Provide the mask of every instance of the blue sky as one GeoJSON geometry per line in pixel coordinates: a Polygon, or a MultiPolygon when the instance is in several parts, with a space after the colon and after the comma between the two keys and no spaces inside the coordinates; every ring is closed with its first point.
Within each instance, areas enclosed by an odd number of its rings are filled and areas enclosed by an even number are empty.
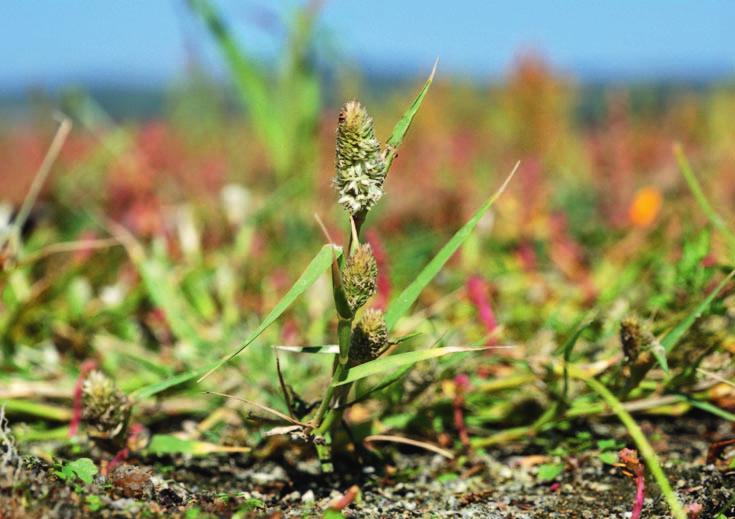
{"type": "MultiPolygon", "coordinates": [[[[338,48],[345,59],[372,70],[426,70],[439,55],[442,72],[485,78],[502,76],[519,52],[532,50],[544,56],[555,68],[586,77],[625,78],[695,77],[703,73],[735,74],[735,0],[651,0],[579,1],[525,0],[506,2],[455,0],[326,0],[321,18],[322,38],[338,48]]],[[[183,0],[4,0],[0,9],[1,89],[89,82],[160,84],[182,75],[191,49],[213,70],[221,70],[221,64],[203,27],[190,14],[183,0]]],[[[299,1],[215,0],[227,15],[245,47],[266,58],[277,50],[277,38],[262,26],[269,10],[283,16],[299,1]]]]}

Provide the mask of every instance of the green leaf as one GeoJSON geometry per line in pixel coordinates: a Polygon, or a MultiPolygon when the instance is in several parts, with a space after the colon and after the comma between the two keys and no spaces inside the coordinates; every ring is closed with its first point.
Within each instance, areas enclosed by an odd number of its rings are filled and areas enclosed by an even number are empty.
{"type": "Polygon", "coordinates": [[[557,349],[555,353],[563,352],[564,365],[563,372],[563,387],[562,394],[563,402],[567,403],[569,383],[569,379],[568,366],[571,358],[571,354],[578,340],[581,336],[583,332],[592,326],[593,322],[592,320],[587,320],[587,315],[581,319],[582,324],[579,325],[574,333],[568,338],[566,342],[557,349]]]}
{"type": "Polygon", "coordinates": [[[722,409],[708,402],[695,399],[682,394],[684,400],[694,407],[695,407],[708,412],[714,415],[729,421],[735,422],[735,414],[722,409]]]}
{"type": "Polygon", "coordinates": [[[600,450],[615,450],[619,449],[618,442],[614,439],[606,439],[602,440],[597,440],[597,448],[600,450]]]}
{"type": "Polygon", "coordinates": [[[178,338],[191,344],[201,351],[209,351],[213,344],[204,338],[197,329],[196,325],[201,323],[178,287],[178,282],[171,273],[171,267],[164,258],[157,256],[150,256],[135,263],[138,269],[147,291],[155,305],[163,309],[166,319],[174,333],[178,338]]]}
{"type": "Polygon", "coordinates": [[[662,469],[657,455],[647,438],[634,419],[617,398],[605,385],[577,368],[570,367],[570,375],[585,382],[590,388],[600,396],[625,426],[644,460],[669,506],[672,516],[676,519],[687,519],[682,505],[662,469]]]}
{"type": "Polygon", "coordinates": [[[735,251],[735,233],[727,225],[720,215],[714,209],[707,199],[682,149],[681,145],[677,144],[674,147],[674,151],[680,170],[697,202],[714,227],[718,229],[727,240],[731,248],[735,251]]]}
{"type": "Polygon", "coordinates": [[[185,372],[144,387],[135,391],[131,394],[131,398],[137,401],[141,401],[154,396],[157,394],[201,376],[208,371],[215,367],[218,363],[212,363],[200,369],[185,372]]]}
{"type": "Polygon", "coordinates": [[[288,149],[286,145],[280,119],[274,105],[266,79],[265,73],[257,67],[256,62],[244,53],[230,31],[220,14],[209,0],[190,0],[190,5],[202,18],[216,42],[226,61],[232,73],[242,103],[248,110],[256,131],[268,148],[278,167],[283,166],[279,163],[285,159],[284,155],[288,149]]]}
{"type": "Polygon", "coordinates": [[[395,126],[387,143],[389,150],[386,159],[386,165],[385,169],[386,175],[390,168],[397,154],[398,149],[402,143],[408,130],[426,95],[433,81],[436,71],[438,60],[434,64],[431,74],[412,103],[395,126]]]}
{"type": "Polygon", "coordinates": [[[616,452],[609,451],[607,452],[603,452],[598,455],[599,459],[604,463],[611,465],[615,465],[618,461],[618,456],[616,452]]]}
{"type": "Polygon", "coordinates": [[[517,163],[510,174],[500,187],[470,219],[463,227],[459,229],[437,254],[424,268],[412,283],[395,299],[389,305],[385,315],[386,323],[389,330],[393,328],[397,322],[410,308],[424,289],[433,279],[452,256],[469,236],[487,211],[491,208],[497,199],[504,191],[521,163],[517,163]]]}
{"type": "Polygon", "coordinates": [[[161,434],[153,436],[147,450],[156,455],[177,454],[188,454],[194,456],[202,456],[214,453],[231,452],[248,452],[250,449],[246,447],[238,447],[224,446],[200,441],[183,439],[170,435],[161,434]]]}
{"type": "Polygon", "coordinates": [[[235,351],[216,363],[214,367],[197,380],[201,381],[240,353],[261,335],[304,291],[310,287],[327,268],[331,266],[334,255],[338,257],[342,254],[342,248],[328,244],[323,247],[310,263],[302,274],[285,295],[275,306],[256,329],[250,334],[242,345],[235,351]]]}
{"type": "Polygon", "coordinates": [[[289,352],[313,354],[339,354],[339,346],[335,344],[331,345],[311,346],[302,346],[280,345],[274,346],[277,350],[289,352]]]}
{"type": "MultiPolygon", "coordinates": [[[[307,345],[303,346],[291,345],[277,345],[273,346],[276,350],[295,353],[318,354],[339,354],[339,345],[335,344],[329,345],[307,345]]],[[[396,345],[405,342],[422,334],[419,333],[413,333],[408,335],[402,336],[392,340],[391,344],[396,345]]]]}
{"type": "Polygon", "coordinates": [[[373,360],[359,365],[349,369],[344,379],[331,385],[335,386],[344,385],[369,376],[393,371],[407,365],[412,365],[418,362],[451,354],[483,351],[492,348],[491,346],[487,347],[462,347],[451,346],[440,348],[434,348],[397,354],[373,360]]]}
{"type": "Polygon", "coordinates": [[[441,483],[450,482],[458,480],[460,476],[457,473],[453,472],[448,472],[438,475],[436,479],[436,480],[441,483]]]}
{"type": "Polygon", "coordinates": [[[542,482],[554,481],[557,477],[563,473],[565,466],[563,463],[551,463],[549,464],[543,464],[539,466],[538,473],[538,480],[542,482]]]}
{"type": "Polygon", "coordinates": [[[711,304],[722,290],[729,282],[735,274],[735,269],[724,279],[717,286],[703,301],[692,309],[683,320],[662,339],[661,344],[668,353],[674,348],[677,343],[693,324],[700,317],[706,312],[711,304]]]}
{"type": "Polygon", "coordinates": [[[68,481],[72,480],[76,475],[84,484],[92,484],[95,475],[99,472],[97,468],[92,460],[88,458],[79,458],[79,459],[66,463],[60,472],[65,476],[61,479],[68,481]]]}
{"type": "Polygon", "coordinates": [[[224,358],[200,369],[189,371],[140,389],[133,396],[139,400],[151,397],[160,392],[198,377],[198,382],[202,380],[236,356],[254,341],[266,329],[292,304],[294,300],[313,284],[316,280],[331,264],[333,251],[339,256],[342,252],[341,248],[333,245],[325,245],[313,259],[299,278],[261,323],[247,338],[243,344],[236,351],[224,358]]]}
{"type": "Polygon", "coordinates": [[[88,509],[92,512],[96,512],[102,508],[102,500],[100,496],[96,495],[88,495],[85,499],[85,503],[88,509]]]}

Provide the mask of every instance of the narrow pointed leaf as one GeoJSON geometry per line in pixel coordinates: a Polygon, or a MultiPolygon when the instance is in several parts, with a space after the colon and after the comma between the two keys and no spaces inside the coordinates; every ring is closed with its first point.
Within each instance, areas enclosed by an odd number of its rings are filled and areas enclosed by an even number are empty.
{"type": "Polygon", "coordinates": [[[247,109],[254,124],[255,129],[271,152],[274,160],[279,161],[285,160],[284,155],[284,150],[289,148],[285,144],[281,123],[274,108],[273,97],[270,93],[265,73],[258,67],[254,60],[244,52],[233,36],[219,12],[209,0],[190,0],[190,4],[193,10],[201,17],[218,46],[232,72],[233,78],[242,102],[247,109]]]}
{"type": "Polygon", "coordinates": [[[444,246],[419,274],[413,282],[394,300],[389,305],[385,315],[386,323],[389,330],[393,328],[397,322],[410,308],[424,289],[434,278],[446,263],[470,235],[481,219],[504,191],[521,163],[517,163],[510,174],[499,188],[471,218],[444,246]]]}
{"type": "Polygon", "coordinates": [[[194,440],[184,439],[172,435],[162,434],[158,434],[153,436],[147,450],[156,455],[186,454],[194,456],[203,456],[216,453],[238,453],[249,452],[251,449],[247,447],[219,445],[212,443],[194,440]]]}
{"type": "Polygon", "coordinates": [[[731,249],[735,250],[735,232],[729,228],[723,219],[710,204],[683,151],[681,145],[677,144],[674,148],[674,153],[676,157],[679,168],[698,204],[710,221],[714,227],[718,229],[727,240],[731,249]]]}
{"type": "Polygon", "coordinates": [[[326,269],[329,268],[333,260],[333,254],[339,256],[342,252],[341,248],[330,244],[323,246],[319,253],[313,259],[299,278],[284,296],[264,319],[255,331],[251,333],[240,347],[232,353],[222,359],[211,369],[197,381],[202,380],[243,351],[248,346],[260,336],[305,290],[309,288],[326,269]]]}
{"type": "Polygon", "coordinates": [[[718,285],[703,301],[693,308],[681,322],[677,326],[667,333],[665,337],[661,340],[661,344],[666,352],[670,352],[693,324],[700,317],[706,312],[711,304],[722,290],[728,284],[735,274],[733,270],[726,278],[721,281],[718,285]]]}
{"type": "Polygon", "coordinates": [[[665,373],[669,372],[667,357],[667,353],[671,352],[678,342],[696,321],[700,317],[706,312],[711,304],[724,287],[727,285],[735,274],[733,270],[702,302],[695,306],[679,324],[667,333],[659,343],[653,345],[651,352],[665,373]]]}
{"type": "Polygon", "coordinates": [[[133,397],[138,400],[144,400],[173,387],[187,382],[198,377],[200,381],[219,368],[238,354],[250,344],[284,312],[296,298],[314,283],[321,273],[328,268],[332,260],[332,249],[337,255],[341,255],[341,248],[331,245],[325,245],[310,263],[301,276],[267,316],[256,330],[251,333],[243,344],[235,352],[224,358],[199,369],[188,371],[142,388],[133,393],[133,397]]]}
{"type": "Polygon", "coordinates": [[[339,346],[335,344],[332,345],[312,346],[302,346],[280,345],[273,346],[278,350],[282,351],[298,353],[319,354],[339,354],[339,346]]]}
{"type": "Polygon", "coordinates": [[[344,379],[332,385],[337,386],[344,385],[369,376],[390,372],[402,367],[414,364],[421,361],[457,353],[477,352],[493,348],[492,346],[484,347],[464,347],[451,346],[440,348],[434,348],[397,354],[373,360],[349,369],[344,379]]]}
{"type": "Polygon", "coordinates": [[[390,169],[391,165],[397,154],[397,151],[401,144],[432,83],[435,75],[438,61],[434,65],[431,74],[412,103],[395,126],[387,143],[389,150],[386,160],[386,174],[390,169]]]}
{"type": "Polygon", "coordinates": [[[137,401],[143,401],[171,388],[187,382],[201,376],[209,370],[215,367],[216,363],[211,364],[199,369],[187,371],[165,379],[156,383],[144,387],[135,391],[131,394],[131,398],[137,401]]]}

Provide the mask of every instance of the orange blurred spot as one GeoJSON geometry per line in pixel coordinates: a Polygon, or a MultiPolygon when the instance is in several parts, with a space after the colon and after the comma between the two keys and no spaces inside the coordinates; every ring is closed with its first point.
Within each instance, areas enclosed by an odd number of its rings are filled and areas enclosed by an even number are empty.
{"type": "Polygon", "coordinates": [[[628,211],[630,221],[634,226],[641,227],[647,227],[655,221],[662,207],[663,198],[660,192],[657,188],[650,186],[645,186],[637,191],[628,211]]]}

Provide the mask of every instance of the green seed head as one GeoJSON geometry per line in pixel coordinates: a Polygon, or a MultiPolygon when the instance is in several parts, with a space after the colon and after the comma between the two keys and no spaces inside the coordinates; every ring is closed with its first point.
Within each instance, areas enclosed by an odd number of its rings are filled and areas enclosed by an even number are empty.
{"type": "Polygon", "coordinates": [[[635,317],[628,317],[622,320],[620,327],[620,338],[626,362],[632,362],[636,360],[640,354],[642,349],[649,345],[649,339],[648,334],[639,320],[635,317]]]}
{"type": "Polygon", "coordinates": [[[352,330],[350,350],[350,361],[352,365],[356,365],[364,363],[374,359],[383,353],[389,342],[387,328],[382,311],[375,309],[367,309],[352,330]]]}
{"type": "Polygon", "coordinates": [[[124,436],[124,432],[127,427],[130,411],[130,404],[125,394],[117,388],[112,380],[99,371],[94,370],[90,373],[84,382],[82,390],[83,394],[83,419],[89,430],[91,436],[109,439],[124,436]]]}
{"type": "Polygon", "coordinates": [[[377,264],[369,244],[363,244],[356,249],[351,256],[347,258],[342,274],[343,278],[343,283],[348,302],[353,312],[363,306],[376,292],[377,274],[377,264]]]}
{"type": "Polygon", "coordinates": [[[339,196],[338,201],[352,214],[367,212],[383,195],[383,184],[385,176],[385,162],[380,144],[375,135],[372,119],[364,108],[355,100],[344,105],[339,115],[336,149],[336,175],[334,181],[339,196]]]}

